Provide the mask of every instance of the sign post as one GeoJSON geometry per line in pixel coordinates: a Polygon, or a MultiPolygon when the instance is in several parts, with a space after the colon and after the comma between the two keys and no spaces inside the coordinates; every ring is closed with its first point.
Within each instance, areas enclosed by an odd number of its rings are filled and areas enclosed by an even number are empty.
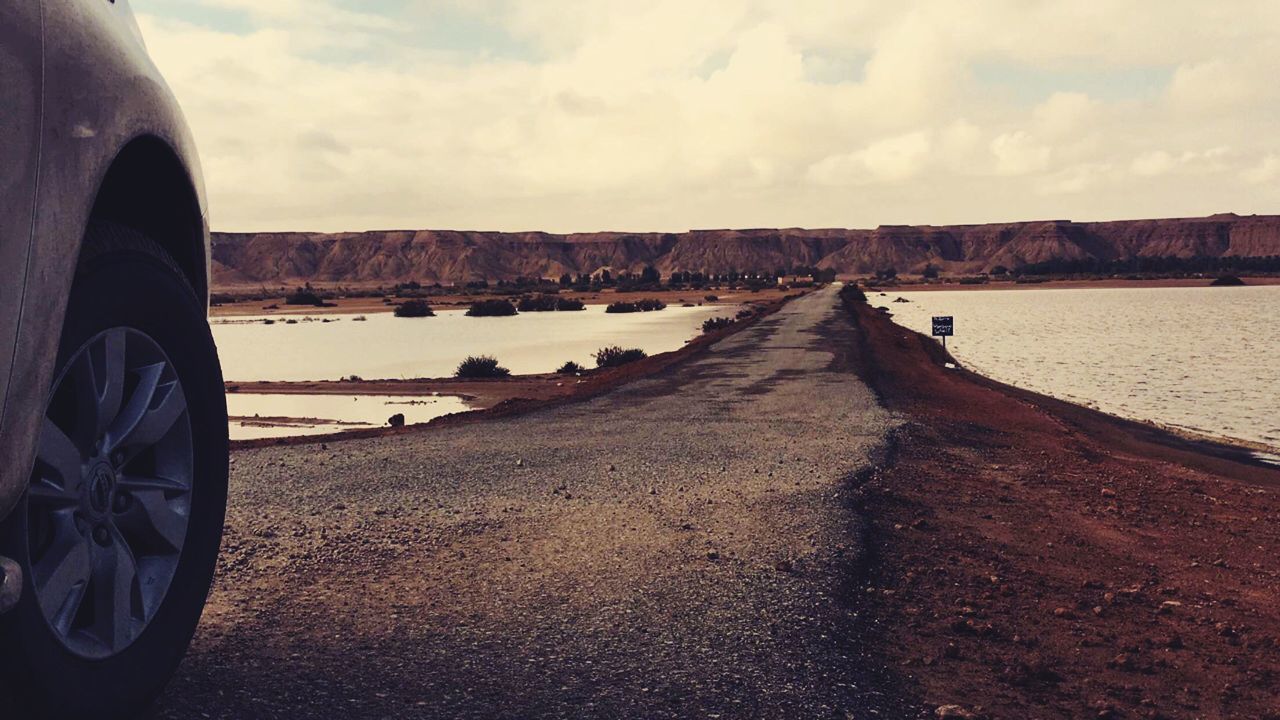
{"type": "Polygon", "coordinates": [[[944,349],[946,348],[946,338],[954,335],[954,325],[952,316],[934,316],[932,319],[932,335],[935,337],[941,337],[944,349]]]}

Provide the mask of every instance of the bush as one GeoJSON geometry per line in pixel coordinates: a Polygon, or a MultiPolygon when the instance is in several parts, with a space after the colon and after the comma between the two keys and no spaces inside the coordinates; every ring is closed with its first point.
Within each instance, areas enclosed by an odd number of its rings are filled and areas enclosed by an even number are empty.
{"type": "Polygon", "coordinates": [[[333,307],[334,304],[325,302],[309,285],[297,289],[285,297],[284,304],[289,305],[298,305],[320,307],[333,307]]]}
{"type": "Polygon", "coordinates": [[[500,378],[509,376],[510,372],[507,368],[500,366],[496,358],[489,356],[470,356],[460,363],[455,373],[456,377],[463,378],[500,378]]]}
{"type": "Polygon", "coordinates": [[[491,299],[473,303],[470,308],[466,313],[467,316],[478,317],[512,316],[517,314],[517,309],[510,301],[503,299],[491,299]]]}
{"type": "Polygon", "coordinates": [[[585,309],[585,305],[583,301],[571,298],[556,298],[556,311],[580,311],[585,309]]]}
{"type": "Polygon", "coordinates": [[[625,302],[621,301],[612,303],[606,308],[606,313],[627,313],[656,311],[665,309],[666,305],[657,299],[650,298],[638,300],[634,302],[625,302]]]}
{"type": "Polygon", "coordinates": [[[867,300],[865,293],[860,287],[854,284],[846,284],[841,290],[839,294],[842,299],[847,302],[866,302],[867,300]]]}
{"type": "Polygon", "coordinates": [[[411,300],[397,306],[394,311],[394,316],[404,318],[433,317],[435,314],[428,304],[424,301],[418,300],[411,300]]]}
{"type": "Polygon", "coordinates": [[[647,353],[637,348],[626,349],[616,346],[599,349],[595,355],[597,366],[601,368],[616,367],[647,358],[647,353]]]}
{"type": "Polygon", "coordinates": [[[707,302],[715,302],[719,300],[718,296],[713,294],[709,294],[704,296],[704,300],[707,302]]]}
{"type": "Polygon", "coordinates": [[[1243,286],[1247,284],[1240,278],[1234,275],[1222,275],[1211,282],[1211,286],[1220,287],[1224,286],[1229,287],[1243,286]]]}
{"type": "Polygon", "coordinates": [[[702,329],[704,333],[723,329],[728,327],[735,323],[733,319],[726,317],[713,317],[703,322],[702,329]]]}
{"type": "Polygon", "coordinates": [[[537,295],[521,298],[518,303],[517,308],[519,312],[538,312],[553,311],[557,309],[557,297],[550,295],[537,295]]]}
{"type": "Polygon", "coordinates": [[[556,370],[556,374],[569,375],[578,375],[586,370],[579,364],[571,360],[566,362],[556,370]]]}

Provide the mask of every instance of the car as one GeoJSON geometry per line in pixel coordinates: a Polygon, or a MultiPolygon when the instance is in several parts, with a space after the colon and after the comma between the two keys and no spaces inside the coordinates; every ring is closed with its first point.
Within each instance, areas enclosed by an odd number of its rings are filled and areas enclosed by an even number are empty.
{"type": "Polygon", "coordinates": [[[5,0],[0,3],[0,322],[0,619],[0,716],[24,718],[132,718],[154,701],[179,664],[197,627],[214,576],[226,505],[228,458],[226,407],[220,365],[207,320],[210,248],[205,196],[194,143],[174,97],[150,59],[127,0],[5,0]]]}

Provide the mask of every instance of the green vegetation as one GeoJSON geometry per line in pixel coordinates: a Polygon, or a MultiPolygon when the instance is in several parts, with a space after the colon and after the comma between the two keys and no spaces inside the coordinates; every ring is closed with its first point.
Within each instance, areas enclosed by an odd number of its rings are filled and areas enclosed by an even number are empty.
{"type": "Polygon", "coordinates": [[[602,368],[616,367],[644,359],[648,356],[643,350],[636,348],[626,349],[616,346],[612,346],[601,349],[595,353],[597,367],[602,368]]]}
{"type": "Polygon", "coordinates": [[[556,374],[569,375],[576,375],[585,372],[585,368],[576,362],[571,360],[566,362],[556,370],[556,374]]]}
{"type": "Polygon", "coordinates": [[[517,306],[518,312],[576,311],[585,310],[585,305],[581,300],[560,297],[550,294],[540,294],[531,296],[526,296],[519,299],[517,306]]]}
{"type": "Polygon", "coordinates": [[[296,289],[285,297],[284,304],[288,305],[303,306],[326,307],[333,307],[334,304],[328,303],[317,294],[308,283],[304,286],[296,289]]]}
{"type": "Polygon", "coordinates": [[[1212,281],[1209,285],[1216,287],[1232,287],[1245,286],[1246,284],[1242,279],[1234,275],[1222,275],[1212,281]]]}
{"type": "Polygon", "coordinates": [[[642,299],[632,302],[621,301],[612,303],[606,308],[606,313],[626,313],[659,311],[665,309],[666,305],[658,299],[652,298],[642,299]]]}
{"type": "Polygon", "coordinates": [[[537,312],[556,311],[558,298],[552,295],[539,294],[541,295],[527,296],[519,299],[517,306],[518,312],[537,312]]]}
{"type": "Polygon", "coordinates": [[[489,356],[470,356],[460,363],[455,373],[456,377],[461,378],[479,379],[486,378],[502,378],[510,375],[509,369],[500,366],[496,358],[489,356]]]}
{"type": "Polygon", "coordinates": [[[705,321],[702,325],[702,331],[705,333],[723,329],[728,327],[734,324],[735,320],[727,317],[714,317],[705,321]]]}
{"type": "Polygon", "coordinates": [[[516,306],[506,299],[490,299],[473,303],[466,313],[467,316],[476,317],[489,317],[514,316],[518,312],[516,306]]]}
{"type": "Polygon", "coordinates": [[[395,317],[409,318],[426,317],[433,317],[435,314],[431,308],[425,301],[419,300],[410,300],[397,306],[394,311],[395,317]]]}

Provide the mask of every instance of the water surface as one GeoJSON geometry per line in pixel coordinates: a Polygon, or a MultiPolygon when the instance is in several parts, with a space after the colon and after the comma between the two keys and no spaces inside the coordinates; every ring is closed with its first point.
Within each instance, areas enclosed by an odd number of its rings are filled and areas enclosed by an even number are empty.
{"type": "Polygon", "coordinates": [[[888,307],[898,322],[928,335],[933,315],[955,316],[955,336],[948,339],[948,347],[963,364],[993,379],[1087,405],[1117,415],[1280,448],[1280,298],[1280,286],[1224,288],[1026,289],[978,292],[966,291],[887,292],[868,296],[873,305],[888,307]],[[890,302],[899,296],[910,303],[890,302]]]}
{"type": "Polygon", "coordinates": [[[607,345],[638,347],[651,354],[675,350],[700,333],[703,321],[713,316],[734,316],[737,306],[675,307],[649,313],[605,314],[603,305],[593,305],[582,311],[529,313],[503,318],[467,318],[462,310],[445,310],[430,318],[397,318],[389,313],[370,314],[365,321],[356,321],[354,315],[323,316],[332,322],[301,316],[272,316],[273,325],[251,318],[214,320],[213,330],[222,361],[224,377],[231,381],[283,381],[332,380],[354,375],[367,379],[385,379],[452,376],[459,362],[470,355],[493,355],[514,374],[551,373],[568,359],[594,368],[594,352],[607,345]]]}
{"type": "Polygon", "coordinates": [[[466,402],[455,396],[391,396],[268,394],[228,393],[227,398],[230,436],[232,440],[326,434],[345,430],[386,426],[391,415],[404,414],[407,424],[421,423],[443,415],[469,410],[466,402]],[[267,421],[266,418],[291,418],[286,422],[267,421]]]}

